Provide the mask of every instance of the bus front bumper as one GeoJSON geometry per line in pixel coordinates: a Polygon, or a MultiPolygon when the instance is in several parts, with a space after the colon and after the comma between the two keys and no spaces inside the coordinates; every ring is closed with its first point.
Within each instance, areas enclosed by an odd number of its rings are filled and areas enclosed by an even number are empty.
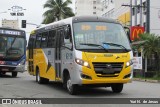
{"type": "Polygon", "coordinates": [[[22,72],[22,74],[25,70],[25,65],[19,65],[15,66],[5,65],[0,65],[0,72],[22,72]]]}
{"type": "Polygon", "coordinates": [[[82,84],[103,84],[116,83],[127,83],[131,81],[131,78],[123,79],[114,79],[116,78],[112,79],[111,78],[109,79],[96,79],[92,80],[82,79],[82,84]]]}

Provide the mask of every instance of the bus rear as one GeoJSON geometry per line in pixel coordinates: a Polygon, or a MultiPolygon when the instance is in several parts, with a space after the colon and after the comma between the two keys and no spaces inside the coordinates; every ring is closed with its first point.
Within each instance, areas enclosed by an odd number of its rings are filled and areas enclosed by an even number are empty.
{"type": "Polygon", "coordinates": [[[18,72],[24,72],[26,55],[26,38],[25,31],[13,29],[7,28],[0,28],[0,74],[5,74],[6,72],[10,72],[12,73],[12,77],[16,77],[18,72]]]}

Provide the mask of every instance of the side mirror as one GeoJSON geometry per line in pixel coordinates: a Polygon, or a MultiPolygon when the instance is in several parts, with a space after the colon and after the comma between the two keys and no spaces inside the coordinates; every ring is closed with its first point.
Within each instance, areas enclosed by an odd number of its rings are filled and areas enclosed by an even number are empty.
{"type": "Polygon", "coordinates": [[[130,28],[125,26],[124,28],[127,35],[130,42],[131,44],[132,40],[131,42],[130,32],[130,28]]]}
{"type": "Polygon", "coordinates": [[[71,35],[71,30],[70,26],[67,26],[65,30],[65,39],[69,39],[71,35]]]}

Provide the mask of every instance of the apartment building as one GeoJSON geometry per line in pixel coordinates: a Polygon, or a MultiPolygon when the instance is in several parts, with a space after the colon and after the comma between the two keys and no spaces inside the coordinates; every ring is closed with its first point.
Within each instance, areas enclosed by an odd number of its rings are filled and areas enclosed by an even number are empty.
{"type": "Polygon", "coordinates": [[[130,9],[131,8],[127,7],[121,5],[129,5],[130,3],[129,1],[131,0],[101,0],[102,5],[103,9],[103,11],[101,15],[104,17],[112,18],[117,20],[121,23],[127,26],[128,24],[129,26],[130,20],[130,9]]]}
{"type": "Polygon", "coordinates": [[[75,14],[76,16],[87,15],[96,16],[100,16],[102,11],[101,4],[101,0],[75,0],[75,14]]]}
{"type": "Polygon", "coordinates": [[[19,29],[19,25],[18,20],[12,20],[2,19],[2,27],[9,27],[15,29],[19,29]]]}

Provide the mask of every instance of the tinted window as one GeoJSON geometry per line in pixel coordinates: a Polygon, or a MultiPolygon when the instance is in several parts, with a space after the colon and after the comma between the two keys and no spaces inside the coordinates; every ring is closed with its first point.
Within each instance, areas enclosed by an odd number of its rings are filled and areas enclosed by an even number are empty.
{"type": "Polygon", "coordinates": [[[36,46],[34,47],[39,48],[40,48],[41,40],[41,34],[38,34],[36,38],[36,46]]]}
{"type": "Polygon", "coordinates": [[[48,47],[53,48],[55,47],[56,35],[56,30],[51,30],[53,31],[49,31],[48,42],[48,47]]]}
{"type": "Polygon", "coordinates": [[[41,46],[42,48],[46,48],[47,47],[48,37],[48,32],[43,32],[45,33],[42,33],[41,46]]]}

